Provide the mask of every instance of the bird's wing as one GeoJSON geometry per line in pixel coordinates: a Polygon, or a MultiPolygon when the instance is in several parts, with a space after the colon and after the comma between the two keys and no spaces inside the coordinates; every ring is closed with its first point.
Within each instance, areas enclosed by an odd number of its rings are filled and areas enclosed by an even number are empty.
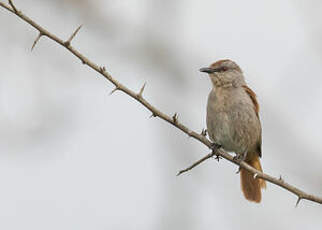
{"type": "Polygon", "coordinates": [[[244,85],[241,87],[243,87],[245,91],[249,96],[253,103],[255,112],[258,118],[259,114],[258,116],[259,110],[259,105],[256,98],[256,95],[253,90],[248,87],[249,86],[244,85]]]}

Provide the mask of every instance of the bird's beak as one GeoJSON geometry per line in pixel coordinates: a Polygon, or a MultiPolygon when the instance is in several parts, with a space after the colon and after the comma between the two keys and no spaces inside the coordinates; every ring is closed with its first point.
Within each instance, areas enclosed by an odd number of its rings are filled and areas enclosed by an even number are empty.
{"type": "Polygon", "coordinates": [[[207,67],[203,67],[205,68],[202,68],[198,71],[203,72],[208,73],[208,74],[216,72],[216,69],[207,67]]]}

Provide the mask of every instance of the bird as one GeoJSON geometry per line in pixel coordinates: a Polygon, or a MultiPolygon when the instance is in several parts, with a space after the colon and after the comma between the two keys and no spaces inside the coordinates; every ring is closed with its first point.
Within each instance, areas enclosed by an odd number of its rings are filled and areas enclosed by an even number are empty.
{"type": "MultiPolygon", "coordinates": [[[[208,96],[206,121],[208,136],[213,143],[228,152],[234,152],[237,158],[244,161],[251,166],[262,172],[262,167],[260,161],[262,154],[262,131],[259,113],[259,104],[257,101],[256,95],[252,89],[247,86],[242,70],[234,61],[227,59],[223,59],[215,62],[208,67],[201,68],[200,71],[208,74],[212,84],[212,89],[208,96]]],[[[264,179],[255,178],[252,173],[243,168],[240,168],[241,189],[246,199],[253,202],[260,203],[262,198],[261,190],[267,187],[264,179]]]]}

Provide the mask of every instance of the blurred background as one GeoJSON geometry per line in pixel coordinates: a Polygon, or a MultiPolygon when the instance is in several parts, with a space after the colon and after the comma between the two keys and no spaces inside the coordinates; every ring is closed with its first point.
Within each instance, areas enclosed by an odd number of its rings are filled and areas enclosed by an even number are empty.
{"type": "MultiPolygon", "coordinates": [[[[319,229],[322,224],[322,206],[308,201],[303,201],[295,209],[296,196],[269,183],[260,205],[247,202],[240,191],[239,176],[235,174],[237,167],[226,161],[209,160],[186,174],[176,178],[176,173],[209,152],[206,147],[158,118],[149,118],[150,112],[123,93],[117,92],[110,96],[112,85],[73,56],[63,48],[43,37],[31,53],[30,48],[38,32],[15,16],[1,8],[0,17],[0,229],[219,229],[319,229]]],[[[288,182],[310,193],[322,196],[322,145],[320,132],[322,125],[322,44],[322,2],[293,0],[284,1],[146,0],[119,1],[59,0],[15,0],[16,7],[53,33],[66,40],[81,23],[82,28],[71,44],[97,64],[102,65],[118,80],[133,90],[138,91],[143,83],[148,82],[143,96],[168,115],[178,112],[180,121],[199,133],[205,126],[207,96],[211,88],[210,80],[197,70],[219,59],[229,58],[237,62],[244,71],[249,86],[257,93],[261,108],[260,112],[263,128],[263,153],[262,164],[265,172],[277,177],[281,175],[288,182]]]]}

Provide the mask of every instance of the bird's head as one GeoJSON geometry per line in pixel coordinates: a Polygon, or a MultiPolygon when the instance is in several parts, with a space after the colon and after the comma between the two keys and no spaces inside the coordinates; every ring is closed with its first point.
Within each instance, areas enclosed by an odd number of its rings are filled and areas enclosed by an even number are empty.
{"type": "Polygon", "coordinates": [[[227,86],[232,86],[237,87],[242,85],[246,83],[245,82],[241,68],[234,62],[228,59],[224,59],[226,60],[220,60],[210,65],[210,67],[201,68],[200,71],[203,72],[208,73],[209,76],[214,86],[218,87],[223,86],[223,87],[227,86]]]}

